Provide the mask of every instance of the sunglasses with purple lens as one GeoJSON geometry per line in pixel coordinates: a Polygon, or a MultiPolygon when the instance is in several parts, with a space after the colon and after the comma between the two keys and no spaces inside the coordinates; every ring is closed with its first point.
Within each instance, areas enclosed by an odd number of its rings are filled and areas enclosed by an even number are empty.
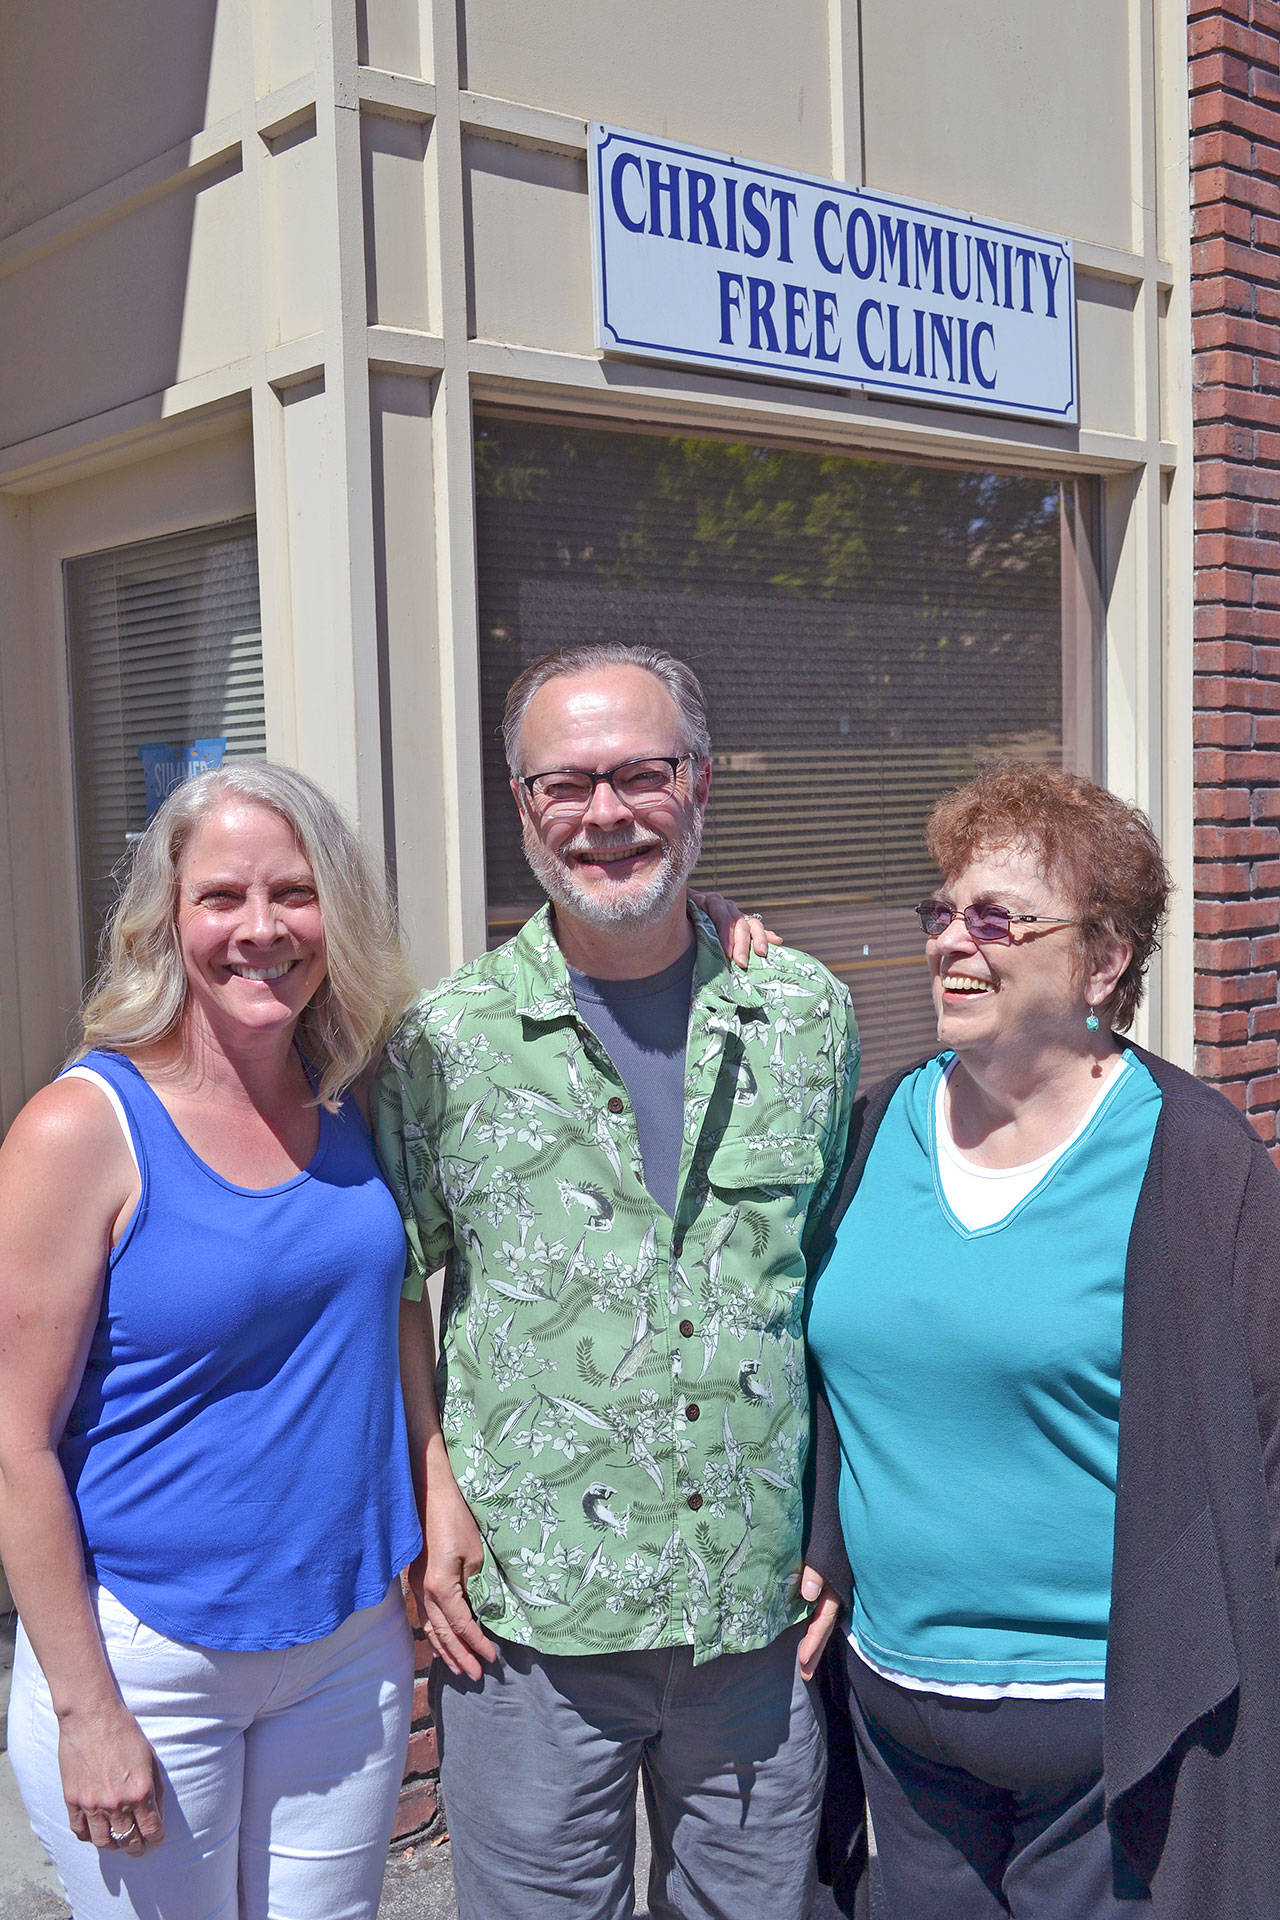
{"type": "Polygon", "coordinates": [[[971,937],[979,944],[1011,944],[1013,925],[1036,924],[1049,926],[1080,925],[1080,921],[1061,917],[1036,914],[1012,914],[1001,905],[970,906],[960,911],[947,902],[929,898],[915,907],[924,932],[930,938],[940,936],[959,912],[971,937]]]}

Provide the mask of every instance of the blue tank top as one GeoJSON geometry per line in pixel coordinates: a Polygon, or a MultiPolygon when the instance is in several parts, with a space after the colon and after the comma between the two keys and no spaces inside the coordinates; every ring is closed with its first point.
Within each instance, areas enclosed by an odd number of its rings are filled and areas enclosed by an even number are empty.
{"type": "Polygon", "coordinates": [[[119,1053],[93,1052],[82,1061],[115,1089],[126,1113],[142,1182],[139,1203],[111,1255],[89,1355],[59,1451],[77,1509],[90,1573],[146,1623],[171,1638],[219,1649],[279,1649],[321,1638],[355,1610],[375,1604],[421,1545],[398,1380],[397,1317],[405,1248],[399,1213],[379,1174],[364,1119],[348,1099],[336,1116],[321,1108],[318,1150],[307,1169],[264,1191],[237,1187],[198,1159],[136,1067],[119,1053]]]}

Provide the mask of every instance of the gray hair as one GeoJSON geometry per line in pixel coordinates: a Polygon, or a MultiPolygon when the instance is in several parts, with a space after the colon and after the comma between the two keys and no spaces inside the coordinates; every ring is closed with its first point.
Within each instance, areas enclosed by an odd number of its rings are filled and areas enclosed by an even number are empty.
{"type": "Polygon", "coordinates": [[[299,1020],[299,1042],[318,1075],[318,1099],[330,1109],[375,1056],[413,991],[385,878],[333,802],[306,775],[268,761],[241,761],[188,779],[168,796],[124,863],[121,890],[103,933],[101,966],[81,1012],[82,1037],[73,1059],[98,1046],[127,1053],[170,1037],[180,1026],[187,1003],[188,984],[177,937],[178,880],[183,854],[199,824],[223,801],[269,807],[289,825],[313,873],[325,936],[326,977],[299,1020]]]}
{"type": "Polygon", "coordinates": [[[571,647],[543,655],[523,670],[512,683],[506,698],[501,728],[509,771],[516,778],[521,772],[518,750],[519,737],[528,706],[540,688],[555,677],[570,676],[621,666],[636,667],[653,675],[670,695],[681,718],[685,750],[700,763],[710,758],[711,745],[702,686],[690,666],[665,651],[650,645],[629,645],[619,642],[602,642],[571,647]]]}

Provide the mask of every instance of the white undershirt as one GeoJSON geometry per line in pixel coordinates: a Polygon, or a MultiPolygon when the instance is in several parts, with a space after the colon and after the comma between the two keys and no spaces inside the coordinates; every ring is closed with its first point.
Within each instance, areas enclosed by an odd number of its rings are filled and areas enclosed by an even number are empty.
{"type": "Polygon", "coordinates": [[[131,1131],[122,1102],[115,1088],[97,1070],[81,1065],[76,1065],[66,1070],[60,1077],[82,1079],[99,1088],[109,1100],[114,1110],[136,1171],[141,1180],[141,1173],[131,1131]]]}
{"type": "Polygon", "coordinates": [[[956,1146],[948,1118],[946,1088],[957,1062],[954,1058],[937,1084],[935,1122],[938,1156],[938,1173],[946,1203],[960,1224],[971,1232],[986,1228],[1007,1217],[1038,1184],[1088,1127],[1119,1072],[1130,1070],[1122,1055],[1118,1054],[1106,1065],[1099,1090],[1070,1136],[1041,1157],[1009,1168],[990,1168],[975,1163],[956,1146]]]}

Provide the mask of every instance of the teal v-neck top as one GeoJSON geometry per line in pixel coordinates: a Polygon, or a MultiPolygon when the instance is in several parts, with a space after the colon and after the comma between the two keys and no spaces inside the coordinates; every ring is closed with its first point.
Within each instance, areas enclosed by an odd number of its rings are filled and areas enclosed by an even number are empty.
{"type": "Polygon", "coordinates": [[[841,1441],[840,1512],[855,1584],[851,1637],[874,1665],[920,1684],[1006,1686],[1102,1682],[1109,1610],[1117,1460],[1123,1280],[1129,1234],[1159,1112],[1161,1094],[1147,1070],[1128,1051],[1089,1123],[1009,1215],[971,1232],[948,1210],[939,1176],[935,1121],[937,1087],[952,1057],[945,1053],[905,1078],[884,1115],[858,1189],[812,1291],[807,1328],[841,1441]]]}

